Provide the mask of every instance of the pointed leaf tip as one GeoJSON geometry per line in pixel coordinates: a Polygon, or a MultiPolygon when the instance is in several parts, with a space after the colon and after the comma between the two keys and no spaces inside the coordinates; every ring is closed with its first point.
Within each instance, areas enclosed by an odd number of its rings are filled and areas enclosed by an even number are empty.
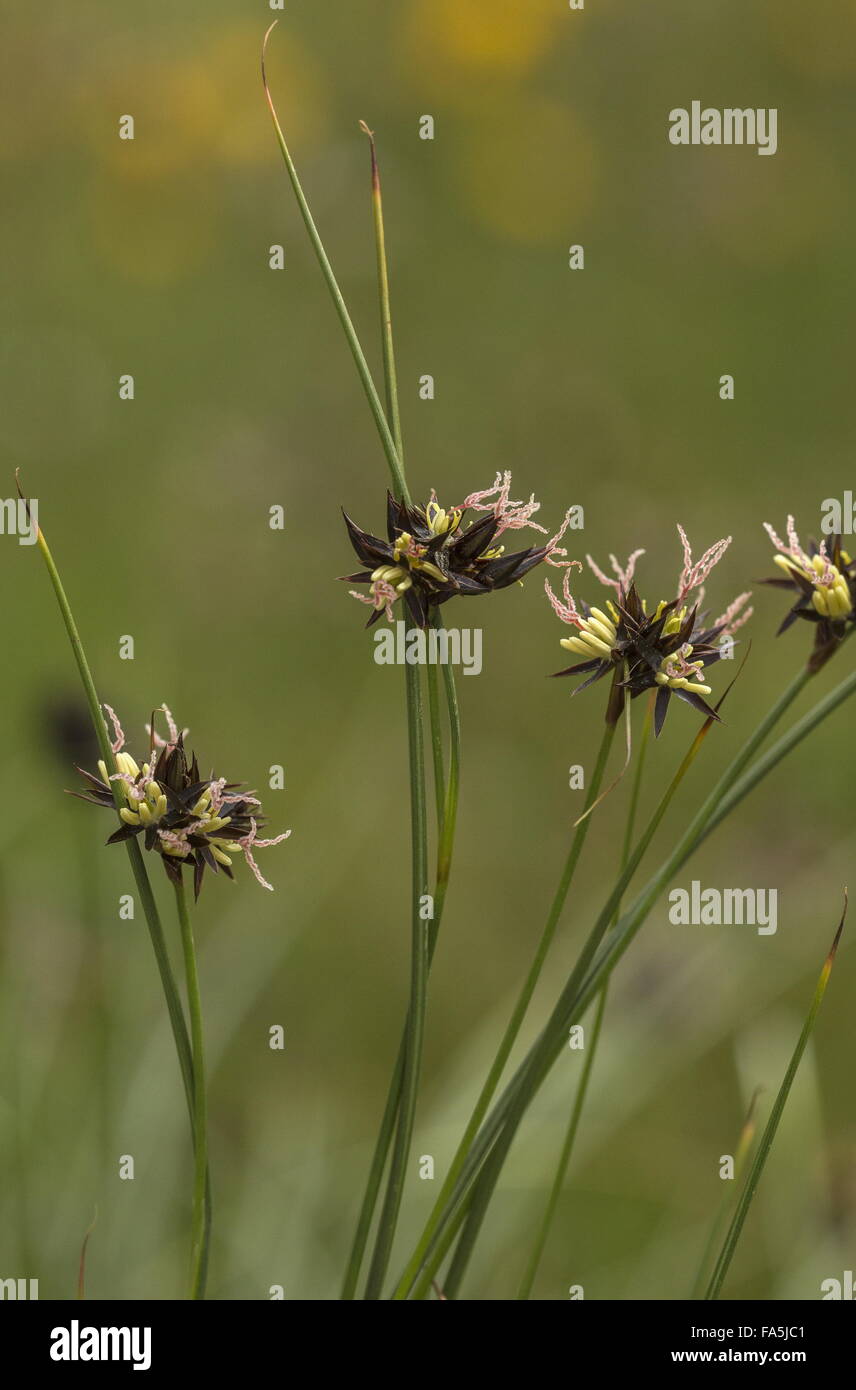
{"type": "Polygon", "coordinates": [[[844,928],[846,920],[849,901],[848,890],[845,886],[844,893],[844,899],[842,915],[831,947],[827,959],[827,963],[830,967],[835,958],[838,947],[844,928]]]}

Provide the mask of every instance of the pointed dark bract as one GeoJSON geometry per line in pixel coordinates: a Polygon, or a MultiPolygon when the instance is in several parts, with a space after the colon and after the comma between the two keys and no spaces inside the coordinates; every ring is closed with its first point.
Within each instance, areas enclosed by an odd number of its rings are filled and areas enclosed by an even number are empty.
{"type": "MultiPolygon", "coordinates": [[[[206,868],[233,878],[229,853],[246,852],[255,840],[256,832],[267,822],[253,793],[240,793],[239,784],[222,782],[213,776],[201,780],[196,755],[188,762],[182,735],[176,734],[175,740],[151,751],[142,771],[126,753],[116,753],[118,772],[113,785],[120,787],[124,803],[118,810],[123,823],[108,837],[107,844],[118,844],[140,836],[146,850],[157,853],[171,882],[180,883],[183,865],[193,869],[194,893],[199,896],[206,868]]],[[[77,767],[87,790],[71,794],[115,812],[114,790],[101,763],[101,777],[77,767]]]]}
{"type": "Polygon", "coordinates": [[[491,511],[464,526],[464,511],[443,512],[433,500],[426,508],[403,503],[387,493],[387,540],[364,531],[343,511],[348,535],[355,553],[367,569],[345,577],[348,583],[368,585],[369,591],[364,600],[376,609],[365,626],[372,626],[382,616],[392,617],[392,604],[402,597],[411,621],[422,629],[428,626],[432,610],[456,596],[480,596],[515,584],[551,553],[551,546],[529,547],[507,555],[499,537],[504,533],[500,518],[491,511]]]}
{"type": "MultiPolygon", "coordinates": [[[[615,602],[607,601],[616,634],[609,654],[578,662],[555,676],[585,674],[586,678],[573,692],[584,690],[611,672],[613,677],[606,712],[607,723],[614,725],[623,714],[626,694],[633,699],[650,690],[657,690],[654,713],[654,733],[658,737],[664,725],[671,698],[677,696],[707,717],[719,718],[698,692],[682,687],[694,680],[703,669],[721,659],[722,652],[717,640],[724,631],[724,623],[705,628],[696,604],[674,625],[678,609],[678,599],[659,605],[652,617],[648,616],[635,584],[631,583],[626,593],[621,590],[615,602]]],[[[592,621],[592,608],[580,601],[579,610],[586,622],[592,621]]]]}
{"type": "Polygon", "coordinates": [[[848,630],[856,620],[856,562],[842,547],[842,537],[839,533],[829,537],[821,547],[814,538],[809,540],[807,549],[803,550],[794,531],[789,529],[790,546],[786,547],[767,527],[780,552],[776,557],[784,574],[759,580],[766,586],[790,591],[798,597],[778,627],[776,635],[781,635],[801,619],[810,623],[815,627],[814,642],[807,665],[812,674],[820,670],[837,651],[848,630]]]}

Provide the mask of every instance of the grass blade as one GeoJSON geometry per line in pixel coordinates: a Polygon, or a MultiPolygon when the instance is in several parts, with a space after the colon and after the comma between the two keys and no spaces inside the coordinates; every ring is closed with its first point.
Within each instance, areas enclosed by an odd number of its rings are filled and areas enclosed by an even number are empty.
{"type": "Polygon", "coordinates": [[[261,69],[263,86],[272,119],[276,137],[305,227],[332,299],[355,363],[387,460],[397,496],[409,503],[410,498],[395,441],[358,336],[304,193],[278,118],[266,76],[265,59],[269,38],[278,21],[274,20],[263,39],[261,69]]]}
{"type": "MultiPolygon", "coordinates": [[[[729,812],[815,727],[856,691],[856,673],[851,674],[832,692],[824,698],[743,777],[742,773],[762,743],[812,676],[805,668],[785,689],[740,750],[666,861],[626,912],[593,963],[592,970],[570,1003],[565,991],[552,1017],[485,1121],[430,1243],[435,1253],[440,1240],[440,1226],[446,1232],[458,1221],[479,1169],[509,1115],[520,1087],[532,1085],[537,1090],[563,1046],[563,1032],[588,1004],[623,955],[671,875],[678,871],[706,836],[709,825],[718,824],[720,803],[727,804],[729,812]]],[[[427,1257],[423,1255],[419,1268],[425,1266],[427,1257]]]]}
{"type": "MultiPolygon", "coordinates": [[[[723,1227],[734,1200],[734,1188],[727,1182],[725,1195],[719,1206],[707,1240],[690,1297],[694,1300],[699,1300],[706,1285],[705,1280],[712,1263],[714,1252],[717,1248],[723,1227]]],[[[754,1141],[756,1131],[755,1110],[761,1091],[759,1087],[754,1093],[739,1137],[734,1157],[734,1180],[735,1189],[742,1174],[754,1141]]]]}
{"type": "MultiPolygon", "coordinates": [[[[605,1012],[608,990],[607,981],[596,1001],[594,1021],[590,1033],[584,1062],[567,1130],[550,1192],[529,1259],[525,1268],[517,1296],[518,1302],[529,1299],[562,1190],[582,1115],[605,1012]]],[[[656,692],[652,692],[647,704],[628,809],[620,864],[621,872],[625,870],[630,856],[644,769],[652,725],[656,692]]]]}
{"type": "MultiPolygon", "coordinates": [[[[469,1151],[496,1090],[529,1006],[548,952],[556,931],[591,822],[591,818],[584,818],[577,824],[561,877],[530,969],[519,995],[489,1072],[420,1240],[393,1294],[393,1299],[402,1300],[408,1296],[430,1246],[444,1207],[466,1162],[469,1151]]],[[[615,725],[606,725],[586,799],[587,809],[597,799],[615,732],[615,725]]]]}
{"type": "MultiPolygon", "coordinates": [[[[183,1008],[170,961],[164,932],[141,851],[135,839],[125,841],[134,878],[143,908],[160,977],[182,1077],[194,1144],[196,1143],[194,1083],[192,1050],[183,1008]]],[[[108,768],[115,773],[117,768],[101,705],[75,619],[55,562],[42,530],[37,526],[37,542],[51,582],[79,672],[101,757],[108,768]]],[[[210,1176],[206,1173],[205,1213],[206,1237],[201,1275],[203,1289],[207,1274],[208,1242],[211,1220],[210,1176]]],[[[113,782],[114,798],[118,811],[120,803],[118,784],[113,782]]],[[[16,485],[20,497],[26,501],[17,472],[16,485]]]]}
{"type": "Polygon", "coordinates": [[[718,1298],[741,1234],[743,1226],[767,1160],[798,1069],[825,994],[846,919],[847,909],[847,893],[845,889],[844,909],[835,936],[821,971],[810,1007],[749,1171],[705,1294],[705,1300],[710,1301],[718,1298]]]}

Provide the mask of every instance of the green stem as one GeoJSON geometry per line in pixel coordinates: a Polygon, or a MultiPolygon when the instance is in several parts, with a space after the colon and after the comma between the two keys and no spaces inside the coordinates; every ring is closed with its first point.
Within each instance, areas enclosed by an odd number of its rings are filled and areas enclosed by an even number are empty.
{"type": "Polygon", "coordinates": [[[566,1175],[579,1126],[607,1002],[608,984],[603,987],[598,997],[594,1019],[590,1031],[589,1041],[571,1115],[548,1199],[536,1235],[535,1241],[521,1281],[517,1296],[518,1301],[525,1301],[529,1299],[534,1282],[564,1185],[566,1175]]]}
{"type": "Polygon", "coordinates": [[[195,1156],[190,1273],[190,1297],[195,1300],[204,1300],[207,1265],[206,1245],[209,1237],[209,1225],[206,1218],[207,1160],[207,1113],[201,1002],[194,939],[186,900],[183,876],[174,884],[184,960],[188,1005],[191,1028],[194,1092],[194,1150],[195,1156]]]}
{"type": "MultiPolygon", "coordinates": [[[[398,1114],[407,1046],[407,1022],[389,1088],[343,1283],[341,1295],[342,1301],[355,1299],[359,1275],[398,1114]]],[[[434,898],[434,915],[429,925],[428,944],[428,969],[432,964],[444,908],[454,842],[459,790],[461,743],[460,723],[453,671],[447,664],[443,669],[450,723],[451,743],[449,778],[446,788],[443,822],[439,845],[434,898]]],[[[439,627],[441,620],[436,614],[432,621],[439,627]]]]}
{"type": "Polygon", "coordinates": [[[442,835],[446,801],[444,755],[440,710],[438,673],[436,664],[429,663],[426,669],[434,787],[438,837],[442,835]]]}
{"type": "Polygon", "coordinates": [[[262,80],[277,140],[304,224],[336,310],[358,372],[386,457],[397,495],[409,505],[410,498],[394,439],[360,342],[308,204],[281,128],[266,79],[264,59],[268,38],[277,21],[273,22],[265,36],[262,55],[262,80]]]}
{"type": "Polygon", "coordinates": [[[714,1253],[721,1242],[721,1234],[734,1201],[732,1183],[736,1186],[742,1174],[753,1143],[755,1134],[754,1111],[759,1094],[757,1089],[752,1098],[747,1116],[741,1131],[734,1155],[734,1172],[732,1180],[725,1179],[726,1192],[721,1201],[709,1233],[690,1296],[691,1300],[696,1301],[702,1299],[706,1283],[706,1277],[712,1264],[714,1253]]]}
{"type": "Polygon", "coordinates": [[[810,1036],[826,990],[843,928],[847,910],[845,901],[844,913],[819,978],[810,1008],[778,1093],[767,1124],[748,1172],[747,1177],[705,1295],[706,1300],[717,1300],[735,1251],[750,1206],[762,1174],[790,1093],[791,1088],[810,1036]]]}
{"type": "MultiPolygon", "coordinates": [[[[608,981],[598,996],[594,1020],[592,1025],[573,1107],[552,1186],[529,1259],[525,1268],[517,1296],[518,1301],[525,1301],[529,1299],[551,1226],[561,1194],[583,1111],[606,1006],[608,990],[608,981]]],[[[626,821],[619,871],[625,871],[630,855],[652,722],[656,692],[652,692],[647,704],[626,821]]],[[[616,911],[612,921],[618,920],[616,911]]]]}
{"type": "MultiPolygon", "coordinates": [[[[453,1219],[478,1175],[478,1170],[506,1122],[512,1132],[562,1050],[568,1027],[574,1025],[613,971],[667,883],[701,842],[725,792],[731,791],[743,770],[767,734],[810,678],[803,670],[769,711],[725,772],[678,845],[624,915],[593,963],[591,971],[581,982],[577,965],[550,1019],[483,1125],[441,1221],[443,1227],[453,1219]]],[[[790,749],[856,689],[856,672],[811,712],[777,744],[777,759],[785,758],[790,749]]],[[[774,764],[765,758],[739,781],[739,800],[748,793],[774,764]]],[[[629,877],[611,894],[610,903],[622,896],[629,877]]],[[[596,929],[583,951],[591,959],[596,929]]],[[[638,852],[627,868],[635,873],[638,852]]],[[[730,809],[739,804],[736,797],[731,799],[730,809]]]]}
{"type": "Polygon", "coordinates": [[[370,1300],[380,1299],[390,1256],[402,1198],[414,1123],[421,1065],[427,992],[429,919],[423,917],[423,899],[427,892],[427,828],[420,677],[418,666],[406,665],[411,802],[412,899],[411,962],[410,1001],[406,1026],[406,1042],[398,1120],[386,1192],[367,1281],[365,1297],[370,1300]]]}
{"type": "MultiPolygon", "coordinates": [[[[163,990],[181,1073],[192,1131],[194,1131],[194,1097],[192,1051],[182,1004],[169,957],[162,925],[140,848],[136,840],[130,839],[125,843],[139,897],[142,904],[163,990]]],[[[98,695],[75,620],[56,565],[43,532],[39,529],[37,533],[38,545],[53,588],[81,679],[101,757],[111,772],[117,771],[115,759],[98,695]]],[[[206,1192],[206,1221],[210,1226],[211,1214],[210,1183],[206,1192]]],[[[114,799],[118,811],[122,803],[117,783],[112,783],[114,799]]]]}
{"type": "Polygon", "coordinates": [[[398,396],[388,270],[385,242],[385,232],[380,178],[374,136],[362,120],[359,124],[370,140],[372,176],[372,202],[376,252],[378,287],[386,403],[386,417],[392,436],[398,460],[404,478],[404,460],[402,432],[398,396]]]}
{"type": "MultiPolygon", "coordinates": [[[[397,1300],[406,1298],[421,1267],[447,1200],[466,1162],[468,1154],[499,1082],[527,1011],[544,963],[559,923],[567,896],[592,818],[586,815],[577,825],[566,860],[535,955],[485,1082],[417,1247],[392,1297],[397,1300]]],[[[587,795],[584,811],[593,806],[599,792],[616,728],[610,723],[605,729],[587,795]]]]}
{"type": "MultiPolygon", "coordinates": [[[[724,796],[731,790],[755,752],[811,677],[805,669],[788,686],[729,765],[670,856],[618,924],[599,956],[593,959],[614,913],[680,781],[695,755],[711,721],[705,723],[608,900],[585,945],[548,1023],[505,1089],[476,1138],[455,1185],[429,1239],[420,1241],[421,1254],[410,1261],[407,1289],[420,1268],[435,1271],[448,1242],[439,1248],[442,1234],[458,1216],[481,1167],[504,1126],[508,1127],[499,1146],[505,1156],[525,1110],[562,1050],[569,1026],[575,1024],[608,977],[641,925],[666,882],[693,852],[724,796]]],[[[488,1198],[502,1161],[484,1174],[488,1198]]],[[[838,699],[821,702],[832,708],[845,697],[842,693],[838,699]]],[[[744,781],[744,795],[754,784],[748,777],[744,781]]],[[[396,1296],[406,1297],[405,1278],[396,1296]]],[[[848,688],[856,688],[856,677],[844,683],[848,688]]],[[[782,756],[787,750],[787,740],[781,740],[782,756]]]]}
{"type": "MultiPolygon", "coordinates": [[[[448,882],[456,822],[460,765],[460,725],[453,671],[447,664],[443,671],[451,741],[449,784],[445,785],[443,746],[436,667],[428,667],[429,713],[439,842],[433,914],[428,923],[426,977],[430,970],[440,926],[448,882]]],[[[352,1300],[356,1295],[358,1280],[382,1180],[399,1113],[410,1051],[412,1024],[410,1008],[391,1080],[343,1282],[341,1299],[352,1300]]],[[[361,123],[371,142],[372,200],[375,235],[387,419],[400,465],[403,494],[408,495],[403,473],[403,443],[398,396],[380,179],[373,134],[361,123]]],[[[431,621],[436,628],[442,627],[441,617],[435,611],[431,621]]]]}

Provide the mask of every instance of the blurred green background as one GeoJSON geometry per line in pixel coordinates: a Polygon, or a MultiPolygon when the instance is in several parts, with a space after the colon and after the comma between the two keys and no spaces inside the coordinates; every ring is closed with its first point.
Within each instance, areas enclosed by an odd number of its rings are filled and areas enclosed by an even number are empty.
{"type": "MultiPolygon", "coordinates": [[[[265,792],[272,830],[294,833],[261,861],[277,892],[208,878],[197,917],[208,1044],[216,1228],[209,1295],[218,1299],[335,1298],[405,1011],[409,948],[406,748],[401,671],[375,665],[361,610],[334,579],[353,567],[338,507],[371,529],[382,525],[386,466],[275,147],[258,76],[261,37],[273,14],[261,0],[47,3],[3,17],[3,425],[8,497],[19,466],[67,585],[101,694],[119,711],[133,750],[154,704],[169,703],[204,764],[265,790],[270,765],[285,766],[285,790],[265,792]],[[118,400],[120,374],[135,375],[135,401],[118,400]],[[285,245],[285,270],[269,269],[269,246],[285,245]],[[134,143],[117,138],[122,114],[136,120],[134,143]],[[285,1051],[268,1049],[271,1025],[285,1027],[285,1051]],[[285,531],[268,528],[272,505],[285,507],[285,531]],[[118,659],[122,635],[135,637],[135,660],[118,659]]],[[[537,492],[549,528],[576,502],[587,520],[570,553],[648,550],[639,574],[653,599],[672,587],[680,564],[677,519],[700,550],[724,534],[735,538],[708,591],[717,610],[771,566],[762,520],[818,530],[822,500],[853,486],[854,174],[852,156],[856,14],[848,0],[722,0],[717,6],[594,0],[577,13],[560,0],[290,0],[272,41],[268,70],[282,121],[348,302],[379,372],[365,119],[377,132],[383,176],[409,477],[415,496],[453,503],[510,467],[516,496],[537,492]],[[779,108],[779,150],[672,148],[667,112],[694,101],[779,108]],[[585,271],[568,270],[569,244],[585,245],[585,271]],[[717,396],[722,373],[736,377],[734,402],[717,396]],[[418,399],[421,374],[435,376],[436,399],[418,399]],[[422,114],[435,117],[435,140],[417,138],[422,114]]],[[[74,1298],[80,1243],[97,1207],[86,1272],[88,1297],[180,1297],[187,1250],[191,1164],[185,1107],[144,920],[119,921],[118,896],[131,889],[124,851],[102,848],[108,818],[63,794],[76,780],[56,735],[56,704],[80,699],[70,652],[38,552],[0,539],[7,672],[0,688],[4,822],[0,866],[0,1277],[39,1277],[41,1298],[74,1298]],[[121,1154],[135,1156],[135,1181],[118,1180],[121,1154]]],[[[663,901],[617,973],[579,1146],[535,1291],[540,1298],[686,1298],[752,1089],[774,1095],[835,924],[852,863],[852,708],[844,706],[706,845],[677,883],[779,889],[779,930],[670,927],[663,901]]],[[[431,991],[425,1072],[396,1268],[431,1205],[533,952],[582,794],[568,790],[568,765],[593,762],[604,698],[545,678],[564,661],[539,574],[485,604],[447,609],[447,621],[484,626],[484,673],[459,681],[465,744],[459,839],[431,991]],[[417,1180],[420,1154],[434,1155],[438,1180],[417,1180]]],[[[856,1255],[852,1026],[856,955],[845,948],[729,1281],[730,1296],[813,1299],[856,1255]]],[[[580,1054],[567,1052],[531,1111],[491,1211],[465,1294],[486,1300],[513,1297],[564,1131],[580,1054]]],[[[748,666],[650,855],[653,868],[714,776],[808,654],[803,627],[774,642],[782,600],[758,590],[748,666]]],[[[599,813],[526,1036],[544,1019],[616,868],[625,787],[599,813]]],[[[699,722],[678,704],[649,764],[645,803],[653,806],[699,722]]],[[[151,866],[174,949],[179,945],[166,878],[151,866]]],[[[848,652],[817,678],[809,702],[847,674],[848,652]]]]}

